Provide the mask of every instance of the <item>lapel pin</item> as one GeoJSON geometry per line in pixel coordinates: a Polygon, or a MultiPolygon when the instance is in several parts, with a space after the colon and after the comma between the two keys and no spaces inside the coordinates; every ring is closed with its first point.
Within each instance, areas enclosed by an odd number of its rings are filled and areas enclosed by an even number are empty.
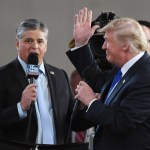
{"type": "Polygon", "coordinates": [[[124,78],[123,83],[125,83],[125,79],[124,78]]]}
{"type": "Polygon", "coordinates": [[[54,75],[55,73],[52,71],[50,71],[50,74],[54,75]]]}

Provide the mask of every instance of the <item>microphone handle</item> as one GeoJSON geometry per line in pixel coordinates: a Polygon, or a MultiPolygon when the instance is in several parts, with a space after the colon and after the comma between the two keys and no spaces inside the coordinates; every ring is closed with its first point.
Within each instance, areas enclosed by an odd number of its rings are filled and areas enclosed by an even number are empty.
{"type": "Polygon", "coordinates": [[[32,77],[28,80],[30,80],[30,83],[28,84],[33,84],[34,82],[34,77],[32,77]]]}
{"type": "MultiPolygon", "coordinates": [[[[35,83],[34,79],[35,81],[35,76],[34,78],[33,76],[29,78],[29,84],[31,84],[35,83]]],[[[32,100],[30,107],[31,109],[33,107],[34,103],[32,100]]]]}
{"type": "MultiPolygon", "coordinates": [[[[26,138],[26,142],[29,142],[29,135],[31,123],[32,116],[33,112],[34,103],[32,100],[30,107],[29,113],[29,117],[27,129],[26,138]]],[[[34,82],[34,77],[30,77],[29,80],[29,84],[33,84],[34,82]]]]}
{"type": "Polygon", "coordinates": [[[74,119],[74,116],[81,102],[77,99],[76,99],[73,110],[72,115],[74,119]]]}
{"type": "Polygon", "coordinates": [[[69,127],[68,134],[67,138],[66,143],[69,143],[70,136],[71,132],[71,128],[75,115],[76,112],[81,102],[77,99],[76,99],[73,109],[73,110],[70,121],[69,127]]]}

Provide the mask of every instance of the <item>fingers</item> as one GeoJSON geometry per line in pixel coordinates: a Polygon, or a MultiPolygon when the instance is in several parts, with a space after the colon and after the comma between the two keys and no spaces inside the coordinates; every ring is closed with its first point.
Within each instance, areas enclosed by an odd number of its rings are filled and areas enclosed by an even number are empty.
{"type": "Polygon", "coordinates": [[[94,35],[94,33],[99,27],[99,25],[94,25],[92,28],[92,32],[94,35]]]}
{"type": "Polygon", "coordinates": [[[87,22],[90,23],[92,22],[92,11],[90,10],[88,11],[87,22]]]}
{"type": "Polygon", "coordinates": [[[83,81],[80,81],[75,90],[75,92],[79,93],[79,91],[81,91],[84,86],[85,85],[87,84],[83,81]]]}
{"type": "Polygon", "coordinates": [[[79,23],[78,14],[76,14],[74,18],[74,24],[77,25],[79,23]]]}
{"type": "Polygon", "coordinates": [[[83,22],[83,24],[87,22],[87,23],[91,23],[92,21],[92,11],[87,9],[85,6],[83,9],[79,10],[79,13],[75,15],[74,20],[74,24],[78,25],[76,24],[82,24],[83,22]]]}
{"type": "Polygon", "coordinates": [[[88,16],[88,12],[86,6],[83,10],[83,16],[82,21],[84,24],[87,20],[88,16]]]}
{"type": "Polygon", "coordinates": [[[84,15],[83,17],[84,13],[83,10],[80,10],[79,13],[79,22],[82,23],[83,19],[84,15]]]}
{"type": "Polygon", "coordinates": [[[82,81],[80,81],[79,84],[78,84],[76,89],[74,90],[77,92],[77,96],[76,94],[75,98],[80,100],[83,104],[88,105],[92,100],[96,98],[96,96],[92,89],[90,88],[86,82],[82,81]]]}
{"type": "Polygon", "coordinates": [[[36,100],[37,93],[36,90],[36,86],[37,88],[36,84],[31,84],[27,86],[24,90],[22,94],[21,103],[22,110],[25,111],[29,109],[31,104],[31,102],[36,100]]]}
{"type": "Polygon", "coordinates": [[[35,100],[36,98],[37,93],[36,89],[37,85],[35,84],[29,84],[31,85],[27,86],[26,91],[27,89],[27,93],[31,99],[35,100]]]}
{"type": "Polygon", "coordinates": [[[84,12],[81,8],[81,10],[79,10],[79,14],[76,14],[74,18],[74,24],[77,25],[82,24],[82,23],[84,16],[83,17],[84,13],[84,12]]]}

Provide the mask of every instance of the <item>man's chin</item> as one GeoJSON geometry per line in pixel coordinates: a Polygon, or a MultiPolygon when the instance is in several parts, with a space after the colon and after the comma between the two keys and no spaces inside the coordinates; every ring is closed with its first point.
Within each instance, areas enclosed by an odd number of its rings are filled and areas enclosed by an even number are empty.
{"type": "Polygon", "coordinates": [[[106,56],[107,61],[110,62],[110,58],[108,54],[106,56]]]}

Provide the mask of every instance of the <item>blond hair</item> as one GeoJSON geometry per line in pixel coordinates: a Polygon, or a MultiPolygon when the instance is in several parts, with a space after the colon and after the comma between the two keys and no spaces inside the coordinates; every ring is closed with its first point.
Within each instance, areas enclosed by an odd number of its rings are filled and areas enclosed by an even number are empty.
{"type": "Polygon", "coordinates": [[[130,50],[136,52],[142,51],[146,51],[147,45],[147,40],[145,35],[142,29],[142,28],[139,23],[135,20],[131,18],[118,18],[120,19],[115,19],[113,20],[101,29],[99,31],[100,33],[104,33],[108,30],[116,31],[113,33],[115,34],[117,39],[121,42],[128,41],[128,42],[130,45],[130,50]]]}

